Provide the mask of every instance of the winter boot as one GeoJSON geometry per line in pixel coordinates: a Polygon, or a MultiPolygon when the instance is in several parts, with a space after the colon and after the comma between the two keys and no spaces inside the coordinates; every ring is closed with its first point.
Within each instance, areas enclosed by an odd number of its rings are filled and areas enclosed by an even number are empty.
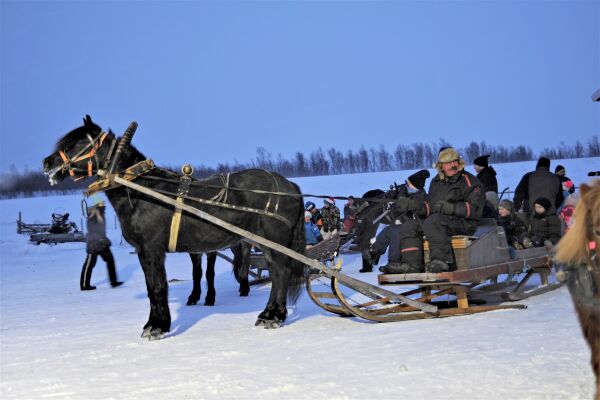
{"type": "Polygon", "coordinates": [[[529,249],[534,247],[534,243],[528,238],[524,238],[522,242],[524,248],[529,249]]]}
{"type": "Polygon", "coordinates": [[[96,288],[95,286],[87,285],[89,286],[84,286],[80,288],[82,292],[83,291],[95,290],[96,288]]]}
{"type": "Polygon", "coordinates": [[[415,273],[419,272],[417,267],[411,265],[406,263],[394,262],[389,262],[388,264],[379,268],[382,273],[389,274],[398,274],[415,273]]]}
{"type": "Polygon", "coordinates": [[[434,258],[428,265],[426,269],[428,272],[433,273],[449,272],[451,270],[451,266],[447,263],[443,261],[435,259],[434,258]]]}
{"type": "Polygon", "coordinates": [[[123,284],[123,282],[119,281],[114,282],[116,283],[111,283],[112,288],[115,288],[123,284]]]}

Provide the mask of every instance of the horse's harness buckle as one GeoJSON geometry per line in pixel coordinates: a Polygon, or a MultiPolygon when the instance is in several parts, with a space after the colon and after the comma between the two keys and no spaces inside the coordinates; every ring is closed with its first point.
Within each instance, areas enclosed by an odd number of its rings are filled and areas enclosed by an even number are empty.
{"type": "Polygon", "coordinates": [[[178,238],[182,209],[178,204],[183,204],[184,198],[188,195],[192,180],[193,167],[189,164],[185,164],[181,170],[183,174],[180,178],[179,186],[176,193],[177,196],[176,201],[178,205],[176,205],[174,211],[171,222],[169,242],[168,247],[168,252],[175,252],[178,238]]]}

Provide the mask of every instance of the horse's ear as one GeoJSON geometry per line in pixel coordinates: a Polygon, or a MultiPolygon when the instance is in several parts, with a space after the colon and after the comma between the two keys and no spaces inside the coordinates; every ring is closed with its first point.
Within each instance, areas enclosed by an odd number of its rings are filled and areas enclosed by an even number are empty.
{"type": "Polygon", "coordinates": [[[84,124],[85,126],[89,125],[93,125],[92,119],[91,119],[90,115],[86,115],[84,119],[83,118],[84,124]]]}

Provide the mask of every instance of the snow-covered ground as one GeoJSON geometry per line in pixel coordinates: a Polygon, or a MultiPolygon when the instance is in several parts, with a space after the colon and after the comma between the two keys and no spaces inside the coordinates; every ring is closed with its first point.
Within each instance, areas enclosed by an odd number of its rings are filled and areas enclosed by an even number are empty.
{"type": "MultiPolygon", "coordinates": [[[[253,287],[249,297],[241,299],[229,264],[217,259],[217,304],[213,307],[184,305],[191,288],[191,264],[186,254],[170,254],[167,258],[168,279],[180,280],[170,285],[170,305],[173,321],[171,333],[163,340],[150,342],[139,337],[149,311],[144,278],[135,254],[126,243],[121,243],[119,226],[109,210],[109,230],[122,287],[110,289],[103,261],[98,262],[91,282],[99,288],[90,292],[79,292],[79,274],[85,255],[85,244],[29,245],[27,236],[17,235],[15,221],[20,210],[27,223],[48,223],[52,212],[61,207],[71,213],[71,219],[80,224],[80,195],[4,200],[0,203],[0,396],[4,399],[148,399],[229,399],[233,398],[280,399],[389,399],[393,398],[428,399],[592,399],[594,378],[589,365],[590,352],[582,336],[567,290],[563,288],[522,301],[528,309],[495,311],[470,316],[381,324],[334,316],[317,307],[305,294],[293,308],[284,327],[275,331],[254,327],[255,319],[267,302],[270,286],[253,287]]],[[[359,196],[370,188],[386,188],[391,182],[404,180],[412,171],[296,179],[304,193],[359,196]]],[[[535,162],[493,165],[499,173],[499,186],[514,188],[522,174],[534,168],[535,162]]],[[[600,159],[560,160],[576,185],[589,180],[586,171],[599,169],[600,159]]],[[[359,254],[343,255],[345,273],[375,283],[377,274],[358,274],[361,264],[359,254]]]]}

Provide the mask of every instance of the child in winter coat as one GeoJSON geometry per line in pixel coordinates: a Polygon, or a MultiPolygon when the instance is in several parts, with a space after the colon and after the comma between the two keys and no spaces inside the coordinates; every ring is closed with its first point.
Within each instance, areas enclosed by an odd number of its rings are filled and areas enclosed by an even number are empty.
{"type": "Polygon", "coordinates": [[[324,240],[319,229],[316,225],[312,223],[311,219],[312,215],[310,211],[305,211],[305,231],[307,248],[320,242],[324,240]]]}
{"type": "Polygon", "coordinates": [[[549,214],[548,211],[552,206],[551,201],[544,197],[540,197],[534,201],[534,214],[531,219],[529,225],[529,229],[527,235],[522,242],[524,247],[528,248],[533,247],[551,246],[555,244],[560,240],[561,234],[561,223],[558,217],[554,214],[549,214]]]}
{"type": "Polygon", "coordinates": [[[509,200],[501,200],[498,205],[498,224],[504,228],[506,237],[508,244],[518,249],[523,249],[518,239],[527,232],[527,227],[523,220],[522,220],[516,215],[513,202],[509,200]]]}

